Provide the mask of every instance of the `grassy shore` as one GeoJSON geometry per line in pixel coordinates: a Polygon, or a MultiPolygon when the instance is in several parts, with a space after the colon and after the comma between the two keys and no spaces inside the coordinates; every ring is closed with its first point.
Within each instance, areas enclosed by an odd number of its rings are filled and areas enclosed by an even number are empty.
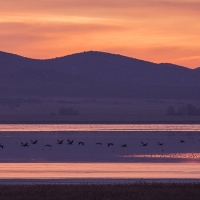
{"type": "Polygon", "coordinates": [[[63,200],[67,199],[72,200],[111,200],[111,199],[115,200],[119,199],[120,200],[167,200],[199,200],[200,196],[200,184],[194,184],[186,183],[182,184],[168,183],[136,183],[134,184],[124,184],[102,185],[0,185],[0,195],[1,199],[6,200],[63,200]]]}

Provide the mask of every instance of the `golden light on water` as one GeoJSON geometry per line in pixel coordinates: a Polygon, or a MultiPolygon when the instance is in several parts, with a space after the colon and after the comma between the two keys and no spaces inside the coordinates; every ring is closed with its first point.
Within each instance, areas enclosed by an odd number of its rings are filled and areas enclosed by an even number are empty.
{"type": "Polygon", "coordinates": [[[200,153],[196,153],[195,152],[191,153],[167,153],[153,154],[155,153],[149,154],[132,154],[122,155],[122,157],[127,158],[153,158],[160,159],[158,158],[163,159],[161,158],[166,159],[176,159],[176,161],[178,161],[177,159],[181,159],[185,161],[183,162],[196,162],[194,161],[199,162],[200,160],[200,153]]]}
{"type": "Polygon", "coordinates": [[[171,178],[200,178],[200,163],[193,163],[192,165],[188,163],[0,163],[0,179],[6,178],[9,179],[14,179],[18,178],[23,179],[38,179],[36,178],[45,179],[55,178],[59,179],[68,178],[66,179],[75,178],[116,178],[114,179],[123,178],[171,178]]]}
{"type": "Polygon", "coordinates": [[[184,124],[186,125],[178,124],[127,124],[123,125],[117,124],[48,124],[18,124],[0,124],[0,130],[3,131],[14,131],[12,132],[23,131],[25,132],[30,131],[121,131],[125,132],[130,131],[148,131],[152,132],[157,131],[191,131],[191,132],[200,130],[200,125],[198,124],[184,124]]]}

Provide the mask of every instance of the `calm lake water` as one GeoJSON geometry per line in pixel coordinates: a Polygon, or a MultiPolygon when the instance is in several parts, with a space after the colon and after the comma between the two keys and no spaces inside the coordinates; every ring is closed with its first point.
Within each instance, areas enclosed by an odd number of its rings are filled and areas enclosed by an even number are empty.
{"type": "Polygon", "coordinates": [[[198,124],[146,124],[125,124],[121,125],[109,124],[0,124],[0,131],[200,131],[200,125],[198,124]]]}
{"type": "MultiPolygon", "coordinates": [[[[162,178],[175,179],[200,179],[200,163],[196,163],[192,161],[191,162],[177,163],[165,163],[167,162],[159,163],[158,162],[152,163],[136,163],[132,162],[128,163],[120,163],[122,162],[114,163],[65,163],[0,163],[0,179],[57,179],[84,178],[93,179],[97,178],[110,179],[120,179],[141,178],[158,179],[162,178]]],[[[84,125],[80,124],[72,125],[45,125],[41,124],[37,125],[27,125],[5,124],[0,124],[0,132],[30,132],[35,131],[39,132],[50,131],[57,131],[59,132],[64,131],[68,132],[73,131],[110,131],[110,132],[115,131],[125,132],[129,131],[136,132],[152,132],[150,131],[159,132],[163,131],[168,132],[176,131],[179,132],[193,132],[200,131],[200,125],[196,124],[188,125],[176,124],[170,125],[166,124],[152,125],[145,124],[123,125],[98,125],[84,125]]]]}

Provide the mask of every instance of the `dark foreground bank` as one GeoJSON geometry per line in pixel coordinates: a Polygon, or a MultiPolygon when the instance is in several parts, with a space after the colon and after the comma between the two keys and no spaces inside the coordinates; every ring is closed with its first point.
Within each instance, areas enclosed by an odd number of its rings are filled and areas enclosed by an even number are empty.
{"type": "Polygon", "coordinates": [[[0,185],[0,195],[1,199],[6,200],[20,200],[24,199],[33,200],[55,200],[59,199],[82,200],[105,200],[109,199],[132,200],[136,199],[139,200],[149,200],[153,199],[160,200],[167,200],[171,199],[176,200],[199,200],[200,196],[200,184],[185,183],[181,184],[173,183],[135,183],[133,184],[122,184],[94,185],[38,185],[0,185]]]}

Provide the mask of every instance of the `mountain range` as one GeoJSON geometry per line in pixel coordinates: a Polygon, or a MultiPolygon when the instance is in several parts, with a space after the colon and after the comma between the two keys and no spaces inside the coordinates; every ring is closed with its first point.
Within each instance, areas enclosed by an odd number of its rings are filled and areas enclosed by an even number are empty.
{"type": "Polygon", "coordinates": [[[3,52],[0,52],[0,91],[1,97],[88,97],[128,98],[179,99],[200,99],[200,68],[192,69],[168,63],[162,63],[158,64],[124,56],[101,52],[89,51],[56,58],[43,60],[26,58],[21,56],[3,52]]]}

